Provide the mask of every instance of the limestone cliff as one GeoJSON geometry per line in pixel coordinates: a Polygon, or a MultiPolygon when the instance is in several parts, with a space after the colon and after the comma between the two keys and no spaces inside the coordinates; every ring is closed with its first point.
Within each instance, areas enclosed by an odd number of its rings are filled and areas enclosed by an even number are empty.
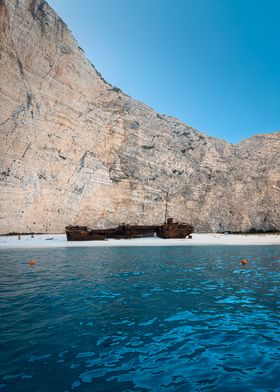
{"type": "Polygon", "coordinates": [[[162,222],[164,218],[166,192],[169,192],[168,216],[194,224],[197,231],[203,231],[265,229],[280,229],[280,133],[268,135],[258,135],[235,145],[210,137],[171,117],[157,113],[142,103],[131,98],[104,81],[101,76],[87,59],[65,24],[49,6],[46,2],[38,0],[0,0],[0,135],[1,139],[0,150],[1,157],[0,178],[0,232],[62,232],[66,224],[85,224],[95,227],[111,227],[123,222],[129,223],[156,224],[162,222]]]}

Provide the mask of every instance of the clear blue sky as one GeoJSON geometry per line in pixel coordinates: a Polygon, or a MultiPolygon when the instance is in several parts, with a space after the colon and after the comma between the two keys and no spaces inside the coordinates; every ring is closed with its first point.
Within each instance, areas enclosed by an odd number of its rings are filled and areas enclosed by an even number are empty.
{"type": "Polygon", "coordinates": [[[89,59],[96,67],[107,81],[118,87],[131,96],[144,102],[159,112],[177,117],[192,126],[213,136],[223,138],[231,142],[237,142],[254,134],[271,132],[280,130],[280,1],[276,0],[104,0],[48,0],[50,4],[68,25],[89,59]]]}

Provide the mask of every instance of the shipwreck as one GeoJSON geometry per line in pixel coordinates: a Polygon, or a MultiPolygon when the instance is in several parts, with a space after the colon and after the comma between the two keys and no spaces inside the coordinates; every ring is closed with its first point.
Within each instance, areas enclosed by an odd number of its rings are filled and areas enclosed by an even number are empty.
{"type": "Polygon", "coordinates": [[[168,218],[163,225],[132,225],[122,224],[115,228],[105,229],[90,229],[86,226],[65,226],[67,241],[87,241],[96,240],[119,239],[127,239],[147,237],[151,237],[155,236],[166,239],[177,238],[185,238],[193,232],[194,228],[192,225],[186,223],[174,222],[172,218],[168,218]]]}

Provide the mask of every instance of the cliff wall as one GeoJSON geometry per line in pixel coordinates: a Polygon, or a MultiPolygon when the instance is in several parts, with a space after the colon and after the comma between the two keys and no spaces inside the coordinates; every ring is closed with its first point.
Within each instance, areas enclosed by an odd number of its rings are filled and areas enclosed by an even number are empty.
{"type": "Polygon", "coordinates": [[[66,224],[84,224],[96,227],[111,227],[123,222],[137,224],[160,224],[164,218],[166,192],[169,192],[168,215],[193,224],[197,231],[248,230],[252,228],[265,230],[280,229],[280,133],[256,136],[235,145],[210,137],[171,117],[157,113],[146,105],[131,98],[106,82],[87,59],[65,24],[46,2],[37,0],[0,0],[0,233],[17,232],[63,232],[66,224]]]}

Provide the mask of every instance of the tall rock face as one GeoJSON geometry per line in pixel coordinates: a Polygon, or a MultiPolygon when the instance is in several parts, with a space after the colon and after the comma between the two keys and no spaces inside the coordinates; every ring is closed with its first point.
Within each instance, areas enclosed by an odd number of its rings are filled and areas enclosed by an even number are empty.
{"type": "Polygon", "coordinates": [[[66,224],[84,224],[96,227],[111,227],[123,222],[137,224],[160,224],[164,219],[166,195],[168,191],[168,215],[193,224],[197,231],[240,231],[254,228],[263,230],[280,229],[280,133],[256,136],[235,145],[210,137],[171,117],[157,113],[145,105],[131,98],[104,81],[93,65],[89,62],[66,26],[46,2],[38,0],[0,0],[0,161],[0,232],[62,232],[66,224]]]}

